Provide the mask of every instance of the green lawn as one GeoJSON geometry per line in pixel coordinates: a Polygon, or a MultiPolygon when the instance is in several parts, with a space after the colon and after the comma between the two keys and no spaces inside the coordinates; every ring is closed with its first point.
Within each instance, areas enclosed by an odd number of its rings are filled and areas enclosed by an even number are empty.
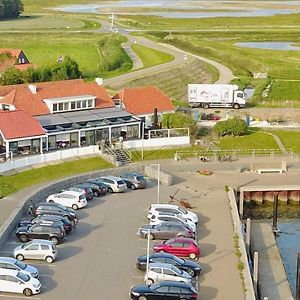
{"type": "Polygon", "coordinates": [[[148,67],[168,62],[173,60],[174,58],[172,55],[153,49],[136,44],[132,44],[132,48],[134,51],[139,57],[143,63],[144,67],[148,67]]]}
{"type": "Polygon", "coordinates": [[[87,159],[82,159],[70,162],[30,170],[19,173],[14,175],[8,176],[0,176],[0,198],[4,197],[21,189],[27,187],[37,184],[77,174],[109,168],[113,167],[111,164],[105,161],[100,158],[89,158],[87,159]]]}
{"type": "Polygon", "coordinates": [[[219,142],[217,144],[222,150],[239,149],[279,149],[277,144],[271,135],[261,132],[254,132],[245,136],[235,137],[228,136],[220,138],[219,142]]]}
{"type": "Polygon", "coordinates": [[[291,148],[296,153],[300,153],[300,132],[293,131],[277,130],[272,132],[275,134],[280,138],[286,149],[291,148]]]}

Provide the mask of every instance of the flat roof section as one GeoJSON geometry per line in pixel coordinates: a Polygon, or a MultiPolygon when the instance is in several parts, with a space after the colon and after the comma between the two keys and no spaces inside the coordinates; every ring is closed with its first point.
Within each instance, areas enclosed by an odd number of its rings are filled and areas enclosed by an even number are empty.
{"type": "Polygon", "coordinates": [[[269,185],[267,186],[248,186],[240,187],[240,192],[247,192],[264,191],[286,191],[300,190],[300,185],[269,185]]]}

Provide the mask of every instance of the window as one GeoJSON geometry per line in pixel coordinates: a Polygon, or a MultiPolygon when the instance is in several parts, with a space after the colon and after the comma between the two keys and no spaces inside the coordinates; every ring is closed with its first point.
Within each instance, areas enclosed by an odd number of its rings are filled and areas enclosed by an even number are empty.
{"type": "Polygon", "coordinates": [[[17,283],[19,281],[16,277],[12,276],[6,275],[6,281],[14,282],[17,283]]]}
{"type": "Polygon", "coordinates": [[[76,104],[73,100],[71,103],[71,110],[75,110],[76,106],[76,104]]]}
{"type": "Polygon", "coordinates": [[[169,288],[169,292],[173,294],[180,294],[180,288],[179,287],[171,286],[169,288]]]}
{"type": "Polygon", "coordinates": [[[167,293],[169,288],[168,286],[163,286],[165,287],[160,287],[155,290],[159,293],[167,293]]]}
{"type": "Polygon", "coordinates": [[[174,276],[175,275],[173,271],[169,269],[164,269],[164,274],[169,275],[170,275],[174,276]]]}
{"type": "Polygon", "coordinates": [[[49,246],[47,245],[41,245],[41,249],[44,250],[49,250],[49,246]]]}
{"type": "Polygon", "coordinates": [[[77,101],[76,106],[77,109],[80,109],[81,107],[81,101],[77,101]]]}
{"type": "Polygon", "coordinates": [[[53,104],[53,112],[57,112],[58,110],[58,104],[54,103],[56,104],[53,104]]]}
{"type": "Polygon", "coordinates": [[[93,99],[92,101],[91,99],[87,101],[88,106],[89,108],[93,107],[93,99]]]}
{"type": "Polygon", "coordinates": [[[70,110],[69,109],[69,102],[65,102],[64,105],[64,111],[70,110]]]}
{"type": "Polygon", "coordinates": [[[59,111],[63,111],[64,109],[63,105],[64,107],[64,103],[59,103],[58,106],[59,111]]]}
{"type": "Polygon", "coordinates": [[[82,103],[82,108],[86,108],[87,106],[87,100],[83,100],[82,103]]]}
{"type": "Polygon", "coordinates": [[[162,272],[161,268],[152,268],[151,270],[156,273],[161,274],[162,272]]]}

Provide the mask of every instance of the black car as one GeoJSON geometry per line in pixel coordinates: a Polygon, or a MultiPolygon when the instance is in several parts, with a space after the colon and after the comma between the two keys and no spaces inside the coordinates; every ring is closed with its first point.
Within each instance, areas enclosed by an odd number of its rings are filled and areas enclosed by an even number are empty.
{"type": "Polygon", "coordinates": [[[127,172],[129,173],[124,173],[119,176],[121,178],[126,182],[127,188],[129,188],[133,190],[138,189],[142,189],[146,188],[147,184],[147,182],[143,175],[137,172],[127,172]]]}
{"type": "Polygon", "coordinates": [[[24,227],[19,227],[16,232],[16,236],[20,239],[21,242],[25,243],[29,241],[29,240],[38,239],[43,239],[52,241],[55,245],[63,241],[65,237],[65,235],[63,231],[61,231],[60,227],[49,225],[43,224],[35,224],[35,225],[24,227]]]}
{"type": "Polygon", "coordinates": [[[42,203],[41,203],[35,208],[34,213],[35,216],[48,214],[46,215],[54,215],[61,216],[71,221],[75,224],[77,223],[78,219],[74,210],[70,208],[68,208],[62,205],[57,203],[52,203],[44,202],[42,203]]]}
{"type": "Polygon", "coordinates": [[[71,231],[73,226],[72,225],[71,221],[63,217],[52,215],[40,215],[35,218],[21,220],[18,224],[18,227],[21,227],[28,226],[43,222],[58,222],[62,227],[63,225],[64,230],[68,233],[71,231]]]}
{"type": "Polygon", "coordinates": [[[173,281],[162,281],[155,284],[149,285],[138,285],[132,288],[130,292],[131,299],[136,300],[166,300],[164,299],[177,300],[182,299],[189,300],[193,300],[197,299],[198,295],[197,291],[194,288],[191,284],[173,281]]]}
{"type": "Polygon", "coordinates": [[[68,191],[72,191],[82,193],[85,197],[87,201],[92,200],[94,195],[92,189],[89,187],[83,187],[78,184],[67,188],[62,189],[61,192],[68,191]]]}
{"type": "Polygon", "coordinates": [[[103,195],[105,195],[107,193],[108,189],[107,184],[106,186],[103,182],[94,180],[92,179],[91,179],[86,182],[87,184],[89,183],[97,186],[98,188],[98,196],[103,195]]]}
{"type": "Polygon", "coordinates": [[[92,190],[93,194],[95,197],[99,197],[101,195],[105,194],[107,191],[107,186],[100,188],[98,184],[91,182],[83,182],[75,185],[78,187],[87,188],[88,188],[92,190]]]}
{"type": "MultiPolygon", "coordinates": [[[[197,263],[193,261],[180,258],[171,254],[167,253],[154,253],[149,255],[149,263],[164,263],[171,264],[184,271],[185,271],[194,277],[200,275],[201,271],[201,266],[197,263]]],[[[147,261],[147,257],[148,256],[144,255],[143,256],[139,256],[137,260],[136,267],[141,270],[146,270],[147,261]]]]}

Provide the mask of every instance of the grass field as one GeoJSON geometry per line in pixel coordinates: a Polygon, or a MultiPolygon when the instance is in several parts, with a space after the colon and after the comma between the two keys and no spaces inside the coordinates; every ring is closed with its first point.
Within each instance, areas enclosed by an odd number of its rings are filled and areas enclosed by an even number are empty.
{"type": "Polygon", "coordinates": [[[198,60],[192,58],[184,65],[177,67],[171,69],[173,70],[168,70],[140,78],[129,82],[111,85],[109,88],[113,90],[120,90],[125,87],[133,87],[154,85],[161,89],[165,93],[173,100],[187,101],[187,84],[193,82],[202,82],[202,83],[215,81],[218,77],[218,73],[214,68],[207,64],[205,64],[198,60]]]}
{"type": "Polygon", "coordinates": [[[277,144],[272,136],[266,133],[260,132],[254,132],[247,135],[238,137],[234,137],[228,136],[221,138],[220,139],[218,143],[215,144],[223,150],[236,149],[279,149],[277,144]]]}
{"type": "Polygon", "coordinates": [[[153,49],[136,44],[132,44],[132,48],[134,51],[139,57],[143,63],[144,67],[148,67],[168,62],[173,60],[174,58],[172,55],[153,49]]]}
{"type": "Polygon", "coordinates": [[[113,167],[113,166],[100,158],[90,158],[86,159],[82,159],[70,162],[30,170],[18,173],[19,174],[8,176],[0,176],[0,198],[6,196],[23,188],[31,186],[37,184],[77,174],[109,168],[113,167]]]}
{"type": "Polygon", "coordinates": [[[289,149],[293,149],[294,152],[299,154],[300,152],[300,132],[291,131],[285,130],[277,130],[273,132],[280,138],[286,149],[291,148],[289,149]]]}

